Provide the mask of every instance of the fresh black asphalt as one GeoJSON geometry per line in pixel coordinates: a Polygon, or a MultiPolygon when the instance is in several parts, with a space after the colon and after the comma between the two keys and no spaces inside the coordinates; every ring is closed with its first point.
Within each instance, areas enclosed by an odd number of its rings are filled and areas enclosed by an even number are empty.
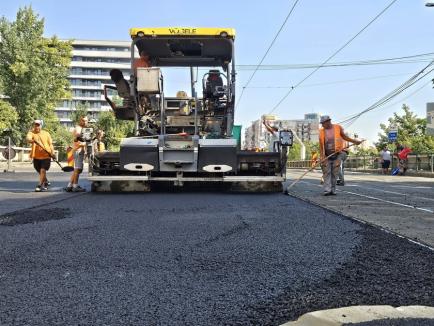
{"type": "Polygon", "coordinates": [[[202,192],[174,193],[161,192],[146,194],[88,194],[42,207],[0,217],[0,325],[279,325],[309,311],[361,304],[434,305],[434,252],[392,235],[357,223],[323,209],[281,194],[233,194],[202,192]]]}

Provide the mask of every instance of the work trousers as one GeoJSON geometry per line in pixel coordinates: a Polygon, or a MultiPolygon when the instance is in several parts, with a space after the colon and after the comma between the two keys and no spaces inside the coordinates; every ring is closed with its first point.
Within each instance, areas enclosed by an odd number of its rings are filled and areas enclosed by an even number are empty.
{"type": "Polygon", "coordinates": [[[344,151],[340,153],[341,157],[341,160],[338,177],[338,181],[342,183],[344,183],[344,174],[345,162],[347,158],[348,154],[344,151]]]}
{"type": "Polygon", "coordinates": [[[324,188],[324,192],[330,192],[335,193],[336,187],[337,176],[338,176],[342,159],[343,155],[344,154],[340,153],[335,157],[337,158],[331,158],[327,159],[324,163],[323,170],[323,176],[324,182],[323,186],[324,188]]]}

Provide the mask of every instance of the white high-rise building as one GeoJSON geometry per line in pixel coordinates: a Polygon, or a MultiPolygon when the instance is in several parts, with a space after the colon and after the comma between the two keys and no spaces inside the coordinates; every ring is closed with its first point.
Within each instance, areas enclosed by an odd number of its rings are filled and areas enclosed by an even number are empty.
{"type": "Polygon", "coordinates": [[[72,126],[71,113],[79,103],[88,105],[89,118],[97,118],[100,112],[112,110],[104,98],[103,89],[105,84],[113,85],[109,73],[111,69],[120,69],[123,73],[125,78],[129,79],[131,66],[130,51],[131,42],[127,41],[80,40],[74,40],[73,43],[72,59],[70,67],[70,71],[69,80],[71,84],[72,100],[65,100],[61,101],[55,111],[61,123],[68,127],[72,126]]]}

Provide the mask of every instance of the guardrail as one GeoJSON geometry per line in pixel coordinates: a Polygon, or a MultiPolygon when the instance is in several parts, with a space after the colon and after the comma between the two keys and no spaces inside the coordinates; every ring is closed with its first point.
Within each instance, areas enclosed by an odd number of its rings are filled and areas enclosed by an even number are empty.
{"type": "MultiPolygon", "coordinates": [[[[23,147],[11,146],[11,148],[15,150],[16,154],[14,158],[10,161],[15,162],[29,162],[32,160],[29,156],[31,149],[32,148],[27,147],[23,147]]],[[[2,162],[9,161],[4,157],[3,152],[6,148],[7,150],[7,146],[0,146],[0,162],[2,162]]],[[[57,160],[58,158],[58,150],[54,150],[54,154],[57,160]]]]}
{"type": "MultiPolygon", "coordinates": [[[[381,170],[381,159],[377,156],[372,156],[368,155],[364,156],[355,156],[349,155],[345,163],[345,169],[350,170],[358,171],[369,170],[381,170]]],[[[429,154],[413,154],[408,156],[408,168],[409,170],[434,173],[434,153],[429,154]]],[[[311,168],[311,161],[302,161],[288,161],[287,168],[311,168]]],[[[391,169],[397,167],[398,161],[397,157],[392,157],[391,169]]],[[[316,169],[320,169],[319,165],[316,169]]]]}

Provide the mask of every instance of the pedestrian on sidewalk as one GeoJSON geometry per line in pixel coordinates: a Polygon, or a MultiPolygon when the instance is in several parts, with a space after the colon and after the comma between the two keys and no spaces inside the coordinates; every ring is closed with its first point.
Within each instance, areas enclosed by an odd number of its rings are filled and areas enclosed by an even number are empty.
{"type": "Polygon", "coordinates": [[[408,168],[408,156],[412,151],[410,148],[405,146],[401,144],[397,144],[397,152],[396,154],[398,158],[398,164],[399,172],[398,174],[402,176],[405,175],[406,172],[408,168]]]}
{"type": "Polygon", "coordinates": [[[331,123],[331,118],[327,115],[321,117],[320,122],[322,126],[319,131],[319,135],[320,155],[323,167],[324,189],[324,196],[336,195],[336,183],[342,158],[344,154],[341,152],[345,149],[344,142],[345,141],[358,145],[362,141],[351,138],[345,134],[343,129],[340,125],[331,123]]]}
{"type": "Polygon", "coordinates": [[[35,169],[39,175],[39,182],[35,189],[35,192],[39,192],[46,191],[50,185],[50,183],[45,175],[50,168],[51,162],[51,158],[54,157],[54,149],[51,136],[48,131],[42,130],[42,120],[34,120],[32,130],[28,132],[26,137],[26,141],[32,145],[30,156],[33,160],[33,165],[35,169]]]}
{"type": "Polygon", "coordinates": [[[82,116],[79,120],[79,124],[75,126],[75,127],[72,131],[74,142],[73,146],[74,164],[74,170],[71,176],[70,181],[67,186],[64,190],[67,192],[84,192],[87,191],[78,184],[80,174],[82,173],[84,166],[84,162],[86,151],[86,142],[83,137],[83,128],[86,128],[88,124],[88,116],[82,116]]]}
{"type": "Polygon", "coordinates": [[[384,146],[382,150],[381,152],[380,150],[380,160],[382,168],[382,173],[384,174],[388,174],[391,161],[391,154],[387,146],[384,146]]]}

